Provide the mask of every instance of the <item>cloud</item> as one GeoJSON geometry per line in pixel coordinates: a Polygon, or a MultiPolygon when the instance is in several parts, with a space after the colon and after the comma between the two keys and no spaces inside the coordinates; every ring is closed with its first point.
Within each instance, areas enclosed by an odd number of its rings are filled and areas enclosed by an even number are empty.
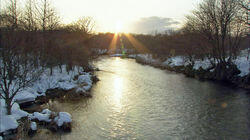
{"type": "Polygon", "coordinates": [[[162,32],[167,30],[169,29],[173,29],[176,25],[180,24],[179,22],[174,20],[175,19],[170,18],[166,18],[162,17],[153,16],[151,17],[141,18],[141,19],[132,24],[132,31],[130,32],[138,33],[142,33],[146,34],[158,32],[162,32]]]}

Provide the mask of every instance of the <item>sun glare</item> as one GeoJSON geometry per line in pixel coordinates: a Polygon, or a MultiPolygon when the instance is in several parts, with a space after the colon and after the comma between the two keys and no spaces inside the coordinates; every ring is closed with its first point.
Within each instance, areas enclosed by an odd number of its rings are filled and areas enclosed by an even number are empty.
{"type": "Polygon", "coordinates": [[[123,25],[121,21],[117,21],[115,24],[115,33],[118,33],[123,32],[123,25]]]}

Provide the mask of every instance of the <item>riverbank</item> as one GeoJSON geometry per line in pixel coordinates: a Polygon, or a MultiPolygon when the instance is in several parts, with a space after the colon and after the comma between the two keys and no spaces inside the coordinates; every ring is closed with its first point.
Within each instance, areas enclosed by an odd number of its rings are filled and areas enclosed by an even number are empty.
{"type": "Polygon", "coordinates": [[[47,109],[39,110],[35,109],[27,111],[25,108],[29,108],[31,106],[38,106],[49,102],[50,99],[54,99],[56,98],[68,100],[73,99],[84,97],[91,97],[89,92],[92,86],[98,79],[93,73],[94,70],[85,70],[80,67],[75,67],[68,72],[65,65],[60,68],[57,67],[53,68],[53,74],[50,74],[50,70],[46,69],[36,81],[18,93],[13,100],[13,105],[11,111],[12,115],[5,115],[7,114],[5,102],[3,99],[0,99],[1,106],[0,107],[1,114],[0,115],[1,121],[0,132],[0,136],[6,137],[6,136],[20,133],[19,129],[24,122],[23,120],[29,120],[29,125],[27,129],[32,130],[36,130],[37,124],[41,125],[47,124],[52,124],[49,126],[54,126],[54,130],[60,128],[68,130],[71,122],[71,116],[66,112],[54,112],[47,109]]]}
{"type": "MultiPolygon", "coordinates": [[[[156,67],[169,70],[169,71],[173,71],[184,74],[188,77],[192,77],[201,80],[206,80],[219,81],[227,83],[236,87],[244,88],[245,89],[250,90],[250,77],[249,68],[250,62],[248,62],[246,56],[244,61],[235,60],[237,62],[233,64],[228,66],[229,67],[222,68],[222,66],[218,65],[214,67],[210,65],[209,60],[196,60],[193,64],[186,62],[185,63],[185,58],[180,56],[170,58],[164,61],[162,61],[158,59],[154,59],[148,55],[144,56],[138,56],[135,58],[137,63],[146,64],[156,67]],[[239,66],[243,66],[242,70],[239,66]]],[[[238,59],[244,59],[242,57],[238,59]]]]}
{"type": "Polygon", "coordinates": [[[236,60],[233,61],[233,64],[231,64],[225,67],[220,65],[215,66],[215,67],[211,65],[209,59],[207,59],[201,60],[197,59],[192,62],[189,61],[186,57],[182,56],[177,56],[166,58],[160,58],[154,57],[150,54],[143,54],[131,55],[123,56],[119,54],[110,55],[113,57],[123,57],[135,59],[138,63],[149,65],[159,68],[180,73],[182,73],[188,77],[192,77],[201,80],[207,80],[218,81],[226,83],[232,86],[250,90],[250,61],[248,60],[247,53],[248,50],[243,50],[236,60]]]}

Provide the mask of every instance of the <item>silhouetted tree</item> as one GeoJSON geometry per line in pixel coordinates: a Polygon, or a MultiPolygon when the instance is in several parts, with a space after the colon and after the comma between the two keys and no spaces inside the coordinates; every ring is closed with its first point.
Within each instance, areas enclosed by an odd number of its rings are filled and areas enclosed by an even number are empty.
{"type": "Polygon", "coordinates": [[[245,15],[243,9],[239,3],[239,0],[205,0],[198,5],[198,9],[194,11],[192,15],[187,16],[187,21],[185,27],[185,29],[189,31],[198,33],[205,38],[208,43],[208,47],[211,48],[211,53],[217,62],[218,63],[226,64],[228,62],[230,63],[232,58],[237,55],[242,37],[245,35],[246,31],[245,21],[243,20],[245,15]],[[229,57],[229,59],[226,58],[229,57]]]}

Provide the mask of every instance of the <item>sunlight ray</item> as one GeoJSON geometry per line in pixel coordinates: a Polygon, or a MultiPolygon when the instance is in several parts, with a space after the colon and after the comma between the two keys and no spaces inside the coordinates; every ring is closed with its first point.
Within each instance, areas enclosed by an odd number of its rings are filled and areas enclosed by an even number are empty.
{"type": "Polygon", "coordinates": [[[118,35],[117,33],[115,34],[114,34],[113,38],[109,46],[108,51],[111,53],[115,52],[116,47],[117,43],[118,35]]]}
{"type": "Polygon", "coordinates": [[[150,51],[151,50],[147,49],[147,47],[140,42],[131,35],[132,34],[125,33],[125,35],[131,43],[136,50],[140,53],[150,53],[150,51]]]}

